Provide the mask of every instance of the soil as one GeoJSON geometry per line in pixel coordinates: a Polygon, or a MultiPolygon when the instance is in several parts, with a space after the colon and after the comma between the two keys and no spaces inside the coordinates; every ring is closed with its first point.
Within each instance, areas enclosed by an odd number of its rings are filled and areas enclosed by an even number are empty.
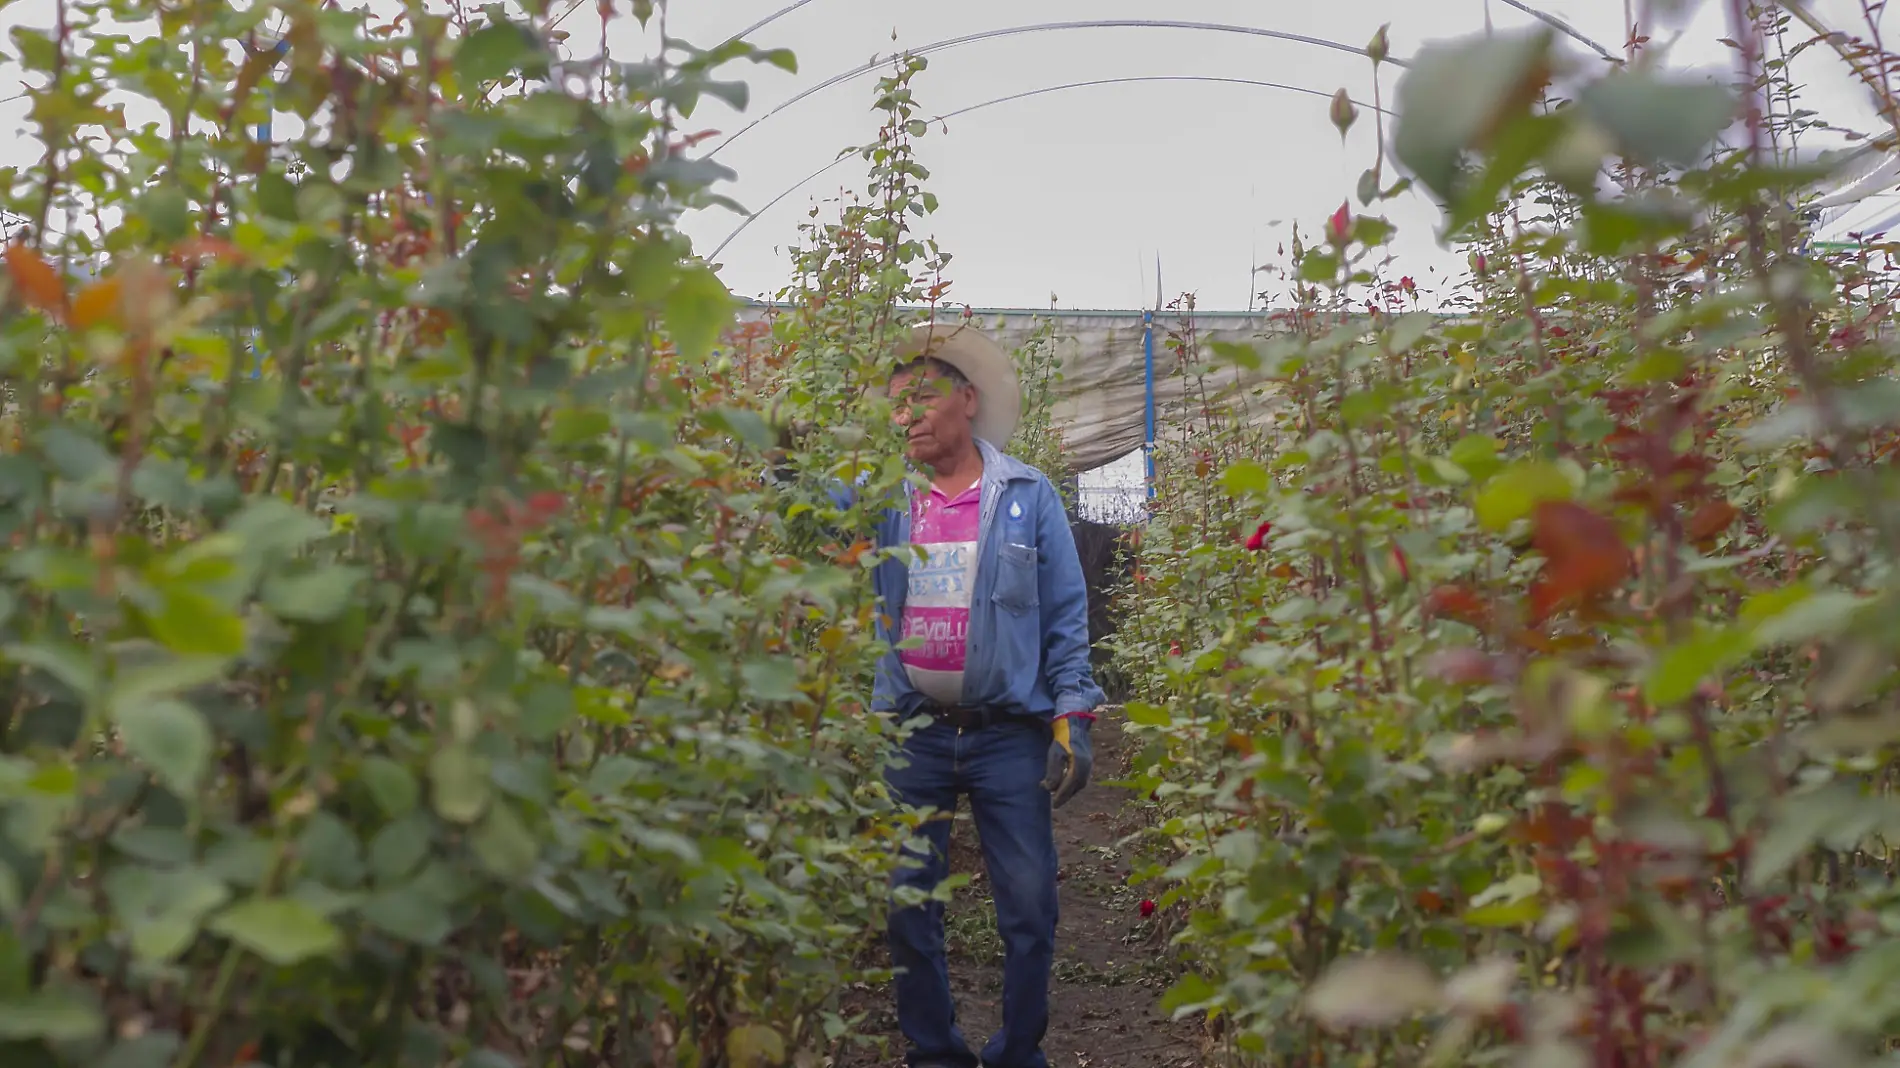
{"type": "MultiPolygon", "coordinates": [[[[1060,864],[1060,917],[1052,992],[1051,1027],[1043,1046],[1052,1068],[1190,1068],[1203,1064],[1201,1030],[1192,1023],[1174,1023],[1158,1010],[1159,999],[1173,978],[1165,937],[1151,918],[1141,917],[1141,894],[1127,884],[1132,863],[1123,840],[1139,826],[1139,816],[1128,809],[1128,791],[1105,783],[1122,777],[1127,767],[1120,724],[1105,716],[1092,731],[1096,760],[1092,785],[1054,814],[1060,864]]],[[[952,835],[952,871],[972,873],[972,883],[958,892],[946,916],[947,943],[960,1023],[973,1047],[979,1047],[998,1026],[1001,976],[1001,950],[976,835],[963,807],[952,835]]],[[[884,1051],[848,1051],[835,1062],[836,1068],[901,1068],[903,1041],[897,1030],[888,989],[861,988],[850,993],[852,1008],[870,1014],[865,1031],[883,1040],[884,1051]]]]}

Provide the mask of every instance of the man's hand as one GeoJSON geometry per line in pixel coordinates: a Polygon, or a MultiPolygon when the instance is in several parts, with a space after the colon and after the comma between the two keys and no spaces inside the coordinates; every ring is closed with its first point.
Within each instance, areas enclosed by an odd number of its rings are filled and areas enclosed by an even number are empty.
{"type": "Polygon", "coordinates": [[[1093,714],[1067,714],[1055,719],[1053,725],[1053,739],[1048,753],[1046,774],[1042,785],[1052,793],[1053,807],[1060,808],[1087,785],[1092,771],[1092,747],[1089,734],[1093,719],[1093,714]]]}

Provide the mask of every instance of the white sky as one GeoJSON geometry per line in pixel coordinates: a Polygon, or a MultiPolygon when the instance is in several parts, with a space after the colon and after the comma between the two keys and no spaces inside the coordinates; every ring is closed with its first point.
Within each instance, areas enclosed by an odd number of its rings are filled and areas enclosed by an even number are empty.
{"type": "MultiPolygon", "coordinates": [[[[1348,195],[1374,154],[1372,117],[1366,113],[1342,146],[1323,99],[1249,86],[1161,83],[1082,88],[1002,105],[954,120],[947,136],[933,130],[920,149],[943,207],[928,227],[953,256],[951,300],[985,306],[1092,308],[1135,308],[1153,304],[1157,256],[1167,297],[1192,289],[1205,310],[1248,306],[1250,267],[1271,261],[1295,218],[1310,230],[1348,195]]],[[[1498,0],[1179,0],[1159,8],[1145,0],[960,0],[814,0],[756,35],[759,44],[796,51],[800,73],[750,68],[754,116],[820,80],[898,49],[994,28],[1079,19],[1176,19],[1259,26],[1362,45],[1387,21],[1394,55],[1408,57],[1426,40],[1482,31],[1488,13],[1498,28],[1526,26],[1531,18],[1498,0]]],[[[1017,92],[1088,78],[1192,74],[1272,80],[1371,99],[1370,64],[1355,55],[1264,38],[1173,29],[1090,29],[989,40],[938,54],[914,88],[928,115],[1017,92]]],[[[717,157],[741,175],[729,193],[757,209],[849,146],[874,137],[878,118],[870,109],[873,74],[810,98],[748,133],[717,157]]],[[[852,159],[760,218],[721,255],[726,282],[742,295],[766,296],[786,281],[785,246],[814,198],[864,184],[862,164],[852,159]]],[[[1871,130],[1875,114],[1841,63],[1823,47],[1796,62],[1807,105],[1843,126],[1871,130]]],[[[1461,263],[1434,241],[1435,210],[1415,193],[1382,209],[1400,226],[1397,267],[1429,287],[1433,270],[1457,272],[1461,263]]],[[[676,0],[670,28],[675,36],[707,46],[771,13],[789,0],[676,0]]],[[[1694,15],[1654,34],[1661,41],[1682,30],[1671,65],[1730,68],[1724,0],[1688,4],[1694,15]]],[[[1624,0],[1540,0],[1535,4],[1619,52],[1624,0]]],[[[25,101],[0,102],[0,166],[31,166],[40,152],[24,125],[25,101]]],[[[708,253],[741,221],[725,211],[689,218],[686,229],[708,253]]],[[[0,26],[51,24],[54,0],[19,0],[0,13],[0,26]]],[[[592,0],[566,22],[576,53],[592,54],[600,38],[592,0]]],[[[1840,29],[1860,30],[1859,0],[1813,0],[1811,7],[1840,29]]],[[[688,125],[732,133],[749,120],[710,100],[688,125]]],[[[630,22],[609,37],[617,57],[633,58],[643,47],[630,22]]],[[[19,92],[20,76],[0,42],[0,100],[19,92]]],[[[1386,69],[1388,104],[1398,70],[1386,69]]]]}

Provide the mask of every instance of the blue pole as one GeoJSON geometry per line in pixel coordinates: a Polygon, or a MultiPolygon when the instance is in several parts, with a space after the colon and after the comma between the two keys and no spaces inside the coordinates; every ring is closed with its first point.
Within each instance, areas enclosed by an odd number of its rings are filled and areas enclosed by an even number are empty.
{"type": "Polygon", "coordinates": [[[1145,311],[1143,316],[1144,330],[1144,377],[1145,441],[1144,448],[1146,468],[1147,495],[1150,500],[1155,496],[1155,469],[1154,450],[1156,435],[1153,311],[1145,311]]]}

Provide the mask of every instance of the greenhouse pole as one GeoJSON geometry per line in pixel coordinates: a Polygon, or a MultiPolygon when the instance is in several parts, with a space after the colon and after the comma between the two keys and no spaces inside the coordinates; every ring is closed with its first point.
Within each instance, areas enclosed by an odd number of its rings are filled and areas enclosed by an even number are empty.
{"type": "Polygon", "coordinates": [[[1156,430],[1154,371],[1154,346],[1153,311],[1144,311],[1143,316],[1145,442],[1144,448],[1147,496],[1151,501],[1155,495],[1155,464],[1154,453],[1156,430]]]}

